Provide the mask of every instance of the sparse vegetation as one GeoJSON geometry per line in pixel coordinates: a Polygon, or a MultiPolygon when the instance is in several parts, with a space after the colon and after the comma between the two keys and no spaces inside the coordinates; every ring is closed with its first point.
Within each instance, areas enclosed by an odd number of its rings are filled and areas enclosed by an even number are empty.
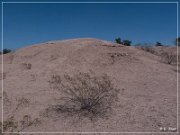
{"type": "Polygon", "coordinates": [[[14,130],[18,128],[18,121],[17,123],[12,115],[11,117],[7,118],[3,123],[3,131],[13,132],[14,130]]]}
{"type": "Polygon", "coordinates": [[[93,74],[87,73],[81,73],[81,72],[73,76],[66,74],[62,77],[59,75],[53,75],[50,81],[49,81],[51,88],[52,88],[60,92],[62,96],[58,99],[58,100],[62,101],[52,107],[53,110],[64,115],[65,116],[78,116],[78,118],[83,118],[85,117],[90,119],[91,120],[95,120],[95,119],[107,117],[110,112],[111,112],[112,106],[117,99],[118,93],[118,89],[114,87],[110,80],[110,78],[106,75],[98,76],[98,77],[93,74]]]}
{"type": "Polygon", "coordinates": [[[22,67],[25,69],[30,70],[32,68],[32,64],[28,63],[22,63],[22,67]]]}
{"type": "Polygon", "coordinates": [[[168,64],[178,63],[177,62],[177,55],[175,55],[172,53],[167,52],[163,52],[161,55],[161,57],[162,61],[168,64]]]}
{"type": "Polygon", "coordinates": [[[0,54],[4,53],[2,54],[6,54],[12,52],[12,50],[10,49],[3,49],[2,53],[1,51],[0,54]]]}
{"type": "Polygon", "coordinates": [[[176,45],[180,46],[180,37],[178,37],[177,39],[176,37],[175,44],[176,45]]]}
{"type": "Polygon", "coordinates": [[[122,44],[126,46],[131,46],[132,41],[128,40],[123,40],[122,44]]]}
{"type": "Polygon", "coordinates": [[[156,42],[155,46],[163,46],[160,42],[156,42]]]}
{"type": "Polygon", "coordinates": [[[115,41],[116,43],[121,44],[122,44],[121,38],[116,38],[115,41]]]}
{"type": "Polygon", "coordinates": [[[132,41],[128,40],[123,40],[122,42],[121,37],[120,39],[119,37],[115,39],[115,42],[119,44],[122,44],[126,46],[131,46],[132,41]]]}
{"type": "Polygon", "coordinates": [[[140,46],[139,48],[144,51],[148,52],[152,54],[155,54],[155,51],[153,47],[151,46],[140,46]]]}
{"type": "Polygon", "coordinates": [[[24,115],[23,119],[20,121],[20,127],[19,131],[22,131],[26,128],[34,125],[35,126],[39,125],[40,123],[41,125],[41,121],[37,118],[32,120],[31,116],[29,115],[24,115]]]}
{"type": "MultiPolygon", "coordinates": [[[[18,122],[19,121],[15,120],[14,116],[12,116],[6,119],[3,123],[3,132],[20,132],[24,130],[26,128],[32,126],[36,126],[42,123],[41,122],[38,118],[32,120],[31,116],[29,115],[24,115],[22,120],[18,122]]],[[[2,123],[0,123],[1,127],[0,128],[2,128],[2,123]]],[[[1,131],[2,133],[2,129],[0,129],[1,131]]]]}
{"type": "Polygon", "coordinates": [[[173,54],[172,52],[168,52],[163,49],[162,48],[160,52],[154,51],[156,50],[152,47],[154,46],[138,46],[139,49],[143,50],[152,54],[154,54],[160,57],[162,63],[163,62],[169,64],[176,64],[177,62],[177,55],[173,54]]]}
{"type": "Polygon", "coordinates": [[[30,103],[29,99],[22,97],[16,100],[17,101],[17,105],[15,109],[15,111],[19,109],[20,108],[28,107],[30,103]]]}
{"type": "MultiPolygon", "coordinates": [[[[10,101],[6,92],[3,93],[4,110],[7,114],[8,112],[8,116],[5,120],[4,118],[3,125],[3,131],[6,132],[18,132],[22,131],[26,128],[32,126],[36,126],[42,122],[37,118],[32,119],[30,115],[26,114],[23,116],[22,120],[18,121],[20,120],[15,119],[15,115],[18,110],[26,107],[29,105],[29,100],[23,97],[19,99],[16,100],[15,104],[12,103],[12,101],[10,101]],[[14,108],[16,109],[11,109],[14,108]],[[15,107],[12,107],[13,106],[15,107]]],[[[1,125],[1,129],[2,127],[2,123],[0,123],[1,125]]],[[[2,129],[1,130],[2,132],[2,129]]]]}

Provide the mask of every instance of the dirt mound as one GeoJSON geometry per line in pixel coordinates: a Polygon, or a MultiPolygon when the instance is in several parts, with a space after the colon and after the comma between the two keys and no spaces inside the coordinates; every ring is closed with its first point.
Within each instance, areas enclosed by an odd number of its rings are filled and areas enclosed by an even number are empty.
{"type": "Polygon", "coordinates": [[[167,128],[169,127],[176,128],[177,124],[177,75],[176,66],[167,64],[161,62],[159,56],[151,54],[131,46],[125,46],[97,39],[89,38],[82,38],[78,39],[75,39],[59,41],[52,41],[45,43],[29,46],[8,54],[4,54],[3,89],[7,96],[7,101],[8,105],[4,105],[4,120],[7,120],[10,116],[14,117],[15,122],[26,121],[24,125],[20,124],[22,127],[14,128],[13,131],[44,132],[118,132],[159,132],[163,128],[167,128]],[[79,122],[75,122],[70,118],[66,118],[66,119],[59,117],[55,119],[42,115],[47,108],[58,102],[54,99],[59,94],[50,88],[49,83],[51,76],[55,74],[62,75],[66,74],[73,75],[80,72],[85,73],[90,73],[92,72],[97,75],[107,74],[112,82],[120,91],[118,95],[118,100],[114,106],[111,116],[106,119],[101,119],[93,123],[87,119],[84,119],[79,122]],[[31,124],[27,124],[27,120],[31,124]]]}

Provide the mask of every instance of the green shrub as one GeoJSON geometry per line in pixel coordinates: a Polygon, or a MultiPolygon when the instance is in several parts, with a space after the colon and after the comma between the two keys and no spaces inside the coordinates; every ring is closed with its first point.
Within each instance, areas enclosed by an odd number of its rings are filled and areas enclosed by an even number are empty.
{"type": "Polygon", "coordinates": [[[176,37],[175,44],[176,45],[180,46],[180,37],[178,37],[177,39],[176,37]]]}
{"type": "Polygon", "coordinates": [[[121,39],[122,38],[116,38],[115,41],[116,43],[121,44],[122,44],[121,39]]]}
{"type": "Polygon", "coordinates": [[[163,46],[160,42],[156,42],[155,46],[163,46]]]}
{"type": "Polygon", "coordinates": [[[13,50],[9,49],[3,49],[3,54],[6,54],[11,52],[13,50]]]}
{"type": "Polygon", "coordinates": [[[131,46],[131,43],[133,43],[129,40],[123,40],[122,44],[126,46],[131,46]]]}

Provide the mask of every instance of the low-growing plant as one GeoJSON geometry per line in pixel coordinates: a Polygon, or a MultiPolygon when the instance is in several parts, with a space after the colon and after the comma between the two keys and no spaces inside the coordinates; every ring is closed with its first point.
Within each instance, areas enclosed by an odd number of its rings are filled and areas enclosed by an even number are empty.
{"type": "Polygon", "coordinates": [[[158,42],[156,42],[155,46],[163,46],[162,43],[158,42]]]}
{"type": "Polygon", "coordinates": [[[1,53],[6,54],[12,52],[12,50],[10,49],[3,49],[3,52],[1,53]]]}
{"type": "Polygon", "coordinates": [[[30,115],[24,115],[23,119],[20,121],[20,130],[18,131],[22,131],[26,128],[34,125],[35,126],[39,125],[40,123],[41,125],[41,122],[38,118],[32,119],[30,115]]]}
{"type": "MultiPolygon", "coordinates": [[[[7,113],[7,118],[4,118],[3,123],[3,127],[1,123],[0,122],[1,126],[0,130],[2,131],[2,127],[3,129],[3,132],[20,132],[27,128],[31,126],[36,126],[40,124],[42,122],[38,119],[40,118],[36,118],[32,119],[30,115],[26,114],[22,117],[22,120],[18,121],[20,120],[15,119],[15,115],[16,115],[18,110],[29,106],[30,102],[29,99],[27,99],[23,97],[16,100],[15,104],[9,99],[7,93],[5,92],[3,92],[3,101],[4,105],[3,107],[4,113],[7,113]],[[13,108],[15,109],[12,109],[13,108]]],[[[13,133],[11,134],[16,134],[14,133],[13,133]]]]}
{"type": "MultiPolygon", "coordinates": [[[[41,122],[38,118],[32,119],[30,115],[24,115],[21,121],[19,121],[15,120],[14,116],[8,117],[7,119],[3,121],[3,132],[20,132],[27,128],[31,126],[36,126],[40,124],[41,124],[41,122]]],[[[1,125],[1,129],[2,127],[2,123],[0,125],[1,125]]],[[[2,129],[1,130],[2,133],[2,129]]]]}
{"type": "Polygon", "coordinates": [[[172,54],[174,53],[167,52],[163,52],[161,55],[161,60],[166,63],[169,64],[177,63],[177,55],[172,54]]]}
{"type": "Polygon", "coordinates": [[[155,51],[153,47],[151,46],[139,46],[140,49],[144,51],[148,52],[152,54],[155,54],[155,51]]]}
{"type": "Polygon", "coordinates": [[[119,44],[122,44],[121,38],[115,38],[115,42],[119,44]]]}
{"type": "Polygon", "coordinates": [[[97,76],[94,75],[94,73],[90,74],[91,73],[79,73],[72,76],[65,74],[64,76],[56,75],[52,75],[51,80],[49,81],[51,88],[55,89],[55,90],[59,91],[62,96],[59,99],[60,102],[52,107],[55,112],[64,114],[64,116],[77,116],[80,118],[84,118],[82,117],[88,118],[91,120],[95,120],[95,118],[101,118],[108,117],[108,116],[112,110],[112,106],[118,98],[118,94],[119,90],[113,86],[113,85],[110,79],[107,75],[97,76]]]}
{"type": "Polygon", "coordinates": [[[17,102],[17,103],[16,107],[14,111],[16,111],[20,108],[28,107],[30,103],[29,99],[22,97],[16,100],[17,102]]]}
{"type": "Polygon", "coordinates": [[[25,69],[30,70],[32,68],[32,64],[28,63],[22,63],[22,67],[25,69]]]}
{"type": "Polygon", "coordinates": [[[175,45],[180,46],[180,37],[179,37],[175,39],[175,45]]]}
{"type": "Polygon", "coordinates": [[[128,40],[123,40],[122,44],[126,46],[131,46],[132,41],[128,40]]]}
{"type": "Polygon", "coordinates": [[[18,128],[18,122],[16,122],[13,116],[8,118],[3,122],[3,131],[5,131],[12,132],[18,128]]]}

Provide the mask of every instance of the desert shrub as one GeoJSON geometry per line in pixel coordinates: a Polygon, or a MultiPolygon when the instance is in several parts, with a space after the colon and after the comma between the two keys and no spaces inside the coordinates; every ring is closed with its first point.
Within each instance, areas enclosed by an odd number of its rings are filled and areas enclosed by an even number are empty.
{"type": "MultiPolygon", "coordinates": [[[[0,122],[0,135],[21,135],[17,133],[7,133],[9,134],[6,133],[2,133],[7,131],[3,130],[2,132],[2,122],[0,122]]],[[[9,127],[7,124],[6,128],[8,129],[9,127]]],[[[16,128],[16,125],[12,126],[15,128],[16,128]]],[[[7,123],[6,121],[5,123],[7,123]]],[[[12,127],[10,128],[12,129],[12,127]]],[[[14,131],[10,131],[12,132],[14,131]]],[[[11,123],[11,122],[10,121],[10,123],[11,123]]],[[[5,125],[4,124],[4,126],[5,126],[5,125]]]]}
{"type": "Polygon", "coordinates": [[[163,52],[161,55],[161,60],[166,63],[169,64],[177,63],[177,55],[175,55],[172,53],[167,52],[163,52]]]}
{"type": "Polygon", "coordinates": [[[28,63],[22,63],[22,67],[25,69],[31,70],[30,69],[32,68],[32,64],[28,63]]]}
{"type": "MultiPolygon", "coordinates": [[[[22,131],[27,128],[31,126],[36,126],[40,124],[41,124],[41,122],[38,118],[32,119],[30,115],[24,115],[22,120],[20,121],[16,121],[14,117],[14,116],[9,117],[5,120],[3,122],[3,132],[18,132],[22,131]]],[[[1,124],[1,129],[2,127],[2,122],[1,124]]],[[[1,130],[2,132],[2,129],[1,130]]]]}
{"type": "Polygon", "coordinates": [[[16,122],[13,116],[8,118],[3,122],[3,131],[5,131],[12,132],[18,128],[18,122],[16,122]]]}
{"type": "Polygon", "coordinates": [[[13,50],[9,49],[3,49],[3,54],[6,54],[11,52],[13,50]]]}
{"type": "MultiPolygon", "coordinates": [[[[3,127],[1,122],[0,124],[1,126],[0,130],[2,131],[2,126],[3,128],[3,132],[20,132],[27,128],[31,126],[36,126],[42,123],[41,122],[38,117],[33,119],[32,119],[30,115],[26,114],[19,120],[15,119],[15,115],[16,115],[18,110],[29,106],[30,101],[27,99],[23,97],[16,100],[15,104],[10,100],[6,92],[3,92],[3,102],[4,104],[3,109],[4,115],[5,113],[8,117],[3,119],[3,127]]],[[[14,134],[16,133],[11,133],[14,134]]]]}
{"type": "Polygon", "coordinates": [[[132,41],[128,40],[123,40],[122,44],[126,46],[131,46],[132,41]]]}
{"type": "Polygon", "coordinates": [[[41,124],[41,122],[38,118],[32,119],[30,115],[24,115],[23,119],[20,121],[20,130],[18,131],[22,131],[26,128],[32,126],[36,126],[40,124],[41,124]]]}
{"type": "Polygon", "coordinates": [[[119,44],[122,44],[126,46],[131,46],[132,41],[128,40],[123,40],[122,42],[121,38],[117,37],[119,38],[115,38],[115,42],[119,44]]]}
{"type": "Polygon", "coordinates": [[[155,51],[153,47],[151,46],[140,46],[139,48],[144,51],[148,52],[152,54],[155,54],[155,51]]]}
{"type": "Polygon", "coordinates": [[[180,37],[178,37],[177,39],[176,37],[175,44],[175,45],[180,46],[180,37]]]}
{"type": "Polygon", "coordinates": [[[62,77],[59,75],[53,75],[50,81],[49,81],[51,88],[55,89],[55,90],[59,91],[62,96],[59,99],[60,102],[52,107],[55,112],[60,113],[65,115],[63,116],[77,116],[80,118],[87,118],[91,120],[95,120],[95,118],[101,118],[108,117],[108,116],[112,110],[112,106],[113,104],[117,99],[118,94],[119,90],[113,86],[108,76],[106,75],[99,76],[95,76],[94,74],[87,73],[79,73],[72,76],[66,74],[62,77]]]}
{"type": "Polygon", "coordinates": [[[122,44],[121,39],[122,38],[116,38],[115,41],[116,43],[121,44],[122,44]]]}
{"type": "Polygon", "coordinates": [[[18,99],[16,99],[17,103],[16,107],[14,111],[16,111],[20,108],[24,108],[29,106],[30,102],[29,99],[22,97],[18,99]]]}
{"type": "Polygon", "coordinates": [[[163,46],[160,42],[156,42],[155,46],[163,46]]]}
{"type": "Polygon", "coordinates": [[[49,42],[45,43],[47,44],[55,44],[55,42],[51,41],[49,42]]]}

